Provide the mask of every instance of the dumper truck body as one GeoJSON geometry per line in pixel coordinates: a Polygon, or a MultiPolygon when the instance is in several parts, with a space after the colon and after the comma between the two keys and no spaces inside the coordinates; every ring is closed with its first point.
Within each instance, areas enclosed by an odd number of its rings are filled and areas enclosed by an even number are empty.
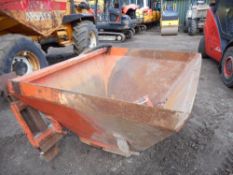
{"type": "Polygon", "coordinates": [[[5,74],[10,72],[14,72],[18,75],[28,74],[34,71],[42,68],[48,66],[48,62],[45,55],[48,51],[49,47],[64,47],[70,45],[74,45],[74,52],[78,55],[86,49],[96,47],[98,43],[98,39],[97,30],[96,31],[94,16],[82,13],[76,11],[75,0],[1,0],[0,3],[0,75],[5,74]]]}
{"type": "Polygon", "coordinates": [[[26,133],[31,144],[40,150],[45,152],[52,148],[59,139],[53,139],[48,147],[48,140],[55,134],[62,135],[62,128],[66,128],[78,135],[81,141],[109,152],[115,153],[126,156],[136,154],[148,148],[180,130],[187,121],[191,112],[195,97],[199,78],[201,63],[201,55],[194,53],[185,53],[139,49],[113,48],[102,48],[97,50],[66,61],[22,77],[19,77],[10,81],[8,87],[8,91],[15,100],[11,104],[11,108],[20,124],[26,133]],[[41,127],[38,123],[38,119],[41,114],[52,120],[51,124],[46,127],[41,127]]]}

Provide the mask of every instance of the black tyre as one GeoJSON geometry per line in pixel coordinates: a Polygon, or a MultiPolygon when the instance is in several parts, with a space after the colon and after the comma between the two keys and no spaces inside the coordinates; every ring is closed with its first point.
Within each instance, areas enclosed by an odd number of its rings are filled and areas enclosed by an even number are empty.
{"type": "Polygon", "coordinates": [[[225,85],[230,88],[233,88],[233,47],[229,47],[224,54],[223,58],[221,62],[221,77],[225,85]]]}
{"type": "Polygon", "coordinates": [[[125,31],[126,40],[127,38],[129,40],[130,38],[131,40],[134,35],[133,31],[132,30],[129,30],[125,31]]]}
{"type": "Polygon", "coordinates": [[[199,43],[198,50],[198,51],[202,56],[202,58],[208,58],[208,55],[206,54],[205,47],[205,41],[204,37],[202,37],[199,43]]]}
{"type": "Polygon", "coordinates": [[[92,21],[83,21],[74,26],[73,31],[74,48],[74,52],[78,55],[80,54],[87,49],[93,48],[97,46],[98,44],[98,33],[96,28],[92,21]]]}
{"type": "Polygon", "coordinates": [[[135,27],[136,34],[142,33],[141,32],[142,30],[140,26],[136,26],[138,27],[135,27]]]}
{"type": "Polygon", "coordinates": [[[185,19],[184,24],[183,31],[184,33],[188,33],[188,23],[185,19]]]}
{"type": "Polygon", "coordinates": [[[193,19],[191,19],[190,21],[189,19],[188,31],[189,35],[195,35],[197,32],[197,21],[193,19]]]}
{"type": "Polygon", "coordinates": [[[46,59],[45,55],[38,45],[28,38],[25,37],[21,35],[16,35],[10,34],[0,37],[0,75],[6,73],[12,72],[12,71],[16,72],[17,75],[21,75],[28,74],[36,70],[38,70],[49,65],[46,59]]]}

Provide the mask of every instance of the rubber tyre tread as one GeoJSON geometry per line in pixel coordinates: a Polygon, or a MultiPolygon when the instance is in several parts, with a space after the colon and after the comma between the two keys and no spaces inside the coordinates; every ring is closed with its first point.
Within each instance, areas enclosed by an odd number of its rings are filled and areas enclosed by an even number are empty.
{"type": "Polygon", "coordinates": [[[197,34],[197,21],[195,19],[191,19],[189,22],[189,27],[188,31],[189,35],[193,36],[193,35],[197,34]]]}
{"type": "Polygon", "coordinates": [[[233,47],[229,47],[225,52],[223,58],[221,62],[221,78],[224,84],[229,88],[233,88],[233,73],[232,76],[230,78],[226,78],[224,74],[224,63],[225,59],[229,56],[232,56],[233,58],[233,47]]]}
{"type": "Polygon", "coordinates": [[[98,46],[98,33],[96,28],[92,21],[83,21],[77,24],[77,25],[73,27],[73,32],[74,48],[74,52],[78,55],[80,54],[88,48],[89,44],[89,36],[91,32],[94,32],[96,36],[97,41],[96,41],[98,46]]]}
{"type": "Polygon", "coordinates": [[[208,55],[206,54],[205,47],[205,39],[203,36],[200,40],[198,48],[198,52],[201,54],[203,59],[208,58],[208,55]]]}
{"type": "Polygon", "coordinates": [[[40,68],[43,68],[48,66],[48,63],[44,53],[40,47],[29,38],[26,37],[26,36],[15,34],[8,34],[0,37],[0,75],[11,72],[11,67],[14,56],[19,52],[23,50],[26,50],[31,52],[35,54],[37,57],[40,64],[40,68]]]}

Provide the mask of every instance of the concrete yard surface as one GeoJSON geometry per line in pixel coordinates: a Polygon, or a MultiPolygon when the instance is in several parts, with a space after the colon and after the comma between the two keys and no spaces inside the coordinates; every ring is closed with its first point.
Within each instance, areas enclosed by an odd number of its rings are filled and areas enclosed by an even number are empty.
{"type": "MultiPolygon", "coordinates": [[[[54,160],[47,162],[39,157],[39,152],[32,147],[11,113],[6,102],[1,99],[0,102],[1,107],[0,116],[0,175],[96,175],[114,174],[139,175],[233,175],[233,90],[225,87],[220,78],[218,70],[217,63],[209,59],[203,59],[200,80],[197,94],[190,119],[182,130],[178,133],[153,146],[139,155],[127,158],[106,152],[87,145],[79,141],[78,137],[71,133],[65,136],[59,144],[60,149],[60,153],[54,160]]],[[[196,52],[201,35],[191,37],[186,34],[181,33],[177,36],[163,36],[152,30],[150,30],[135,36],[132,40],[121,43],[116,43],[112,45],[119,47],[140,48],[149,48],[154,49],[179,51],[196,52]]],[[[72,56],[72,47],[59,49],[50,49],[48,57],[53,64],[57,60],[72,56]]]]}

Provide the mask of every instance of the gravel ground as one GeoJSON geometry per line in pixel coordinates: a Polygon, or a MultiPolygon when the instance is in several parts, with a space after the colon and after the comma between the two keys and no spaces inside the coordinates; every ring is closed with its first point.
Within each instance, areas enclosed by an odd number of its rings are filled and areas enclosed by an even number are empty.
{"type": "MultiPolygon", "coordinates": [[[[203,61],[198,91],[190,119],[181,131],[143,152],[138,156],[132,156],[127,158],[112,154],[91,147],[80,142],[77,136],[69,133],[60,143],[60,154],[53,161],[47,162],[39,157],[38,151],[33,149],[22,132],[8,108],[7,104],[0,99],[0,104],[2,109],[0,112],[0,175],[32,175],[45,175],[49,174],[64,175],[91,175],[97,174],[101,175],[108,174],[147,175],[151,174],[158,175],[233,175],[233,95],[233,90],[225,87],[220,79],[217,68],[217,64],[213,61],[205,58],[203,61]]],[[[180,34],[176,36],[163,37],[154,31],[150,30],[134,37],[131,41],[114,45],[119,47],[140,48],[150,48],[164,50],[187,51],[196,51],[201,36],[190,37],[185,34],[180,34]]],[[[48,57],[51,63],[58,59],[60,60],[72,56],[71,48],[59,49],[50,49],[48,57]]]]}

